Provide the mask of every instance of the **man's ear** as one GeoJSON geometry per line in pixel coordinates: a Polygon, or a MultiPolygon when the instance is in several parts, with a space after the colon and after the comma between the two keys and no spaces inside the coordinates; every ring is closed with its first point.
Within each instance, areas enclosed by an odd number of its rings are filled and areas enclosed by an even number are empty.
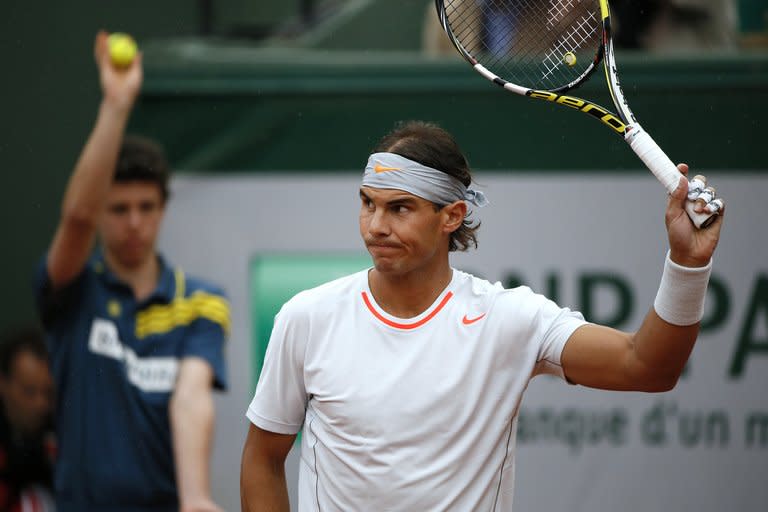
{"type": "Polygon", "coordinates": [[[443,207],[442,211],[444,216],[444,231],[447,233],[452,233],[461,227],[466,216],[467,212],[467,206],[465,201],[460,200],[443,207]]]}

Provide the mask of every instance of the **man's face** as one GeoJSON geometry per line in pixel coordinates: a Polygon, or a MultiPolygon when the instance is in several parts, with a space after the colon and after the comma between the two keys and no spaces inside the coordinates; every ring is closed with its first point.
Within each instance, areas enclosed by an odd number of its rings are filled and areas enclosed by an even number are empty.
{"type": "Polygon", "coordinates": [[[106,252],[123,266],[131,268],[139,266],[149,258],[154,256],[156,242],[164,212],[164,202],[159,186],[150,182],[113,183],[108,194],[106,211],[102,218],[99,233],[106,252]]]}
{"type": "Polygon", "coordinates": [[[8,377],[0,377],[0,387],[7,416],[10,423],[14,429],[26,434],[32,434],[40,431],[52,410],[53,392],[53,385],[47,362],[28,351],[20,351],[12,362],[8,377]]]}
{"type": "Polygon", "coordinates": [[[446,216],[444,210],[436,211],[431,202],[404,191],[392,189],[381,189],[362,187],[360,191],[361,203],[359,222],[361,235],[372,258],[375,268],[380,272],[398,275],[423,268],[435,263],[440,254],[447,253],[449,231],[445,229],[446,216]]]}

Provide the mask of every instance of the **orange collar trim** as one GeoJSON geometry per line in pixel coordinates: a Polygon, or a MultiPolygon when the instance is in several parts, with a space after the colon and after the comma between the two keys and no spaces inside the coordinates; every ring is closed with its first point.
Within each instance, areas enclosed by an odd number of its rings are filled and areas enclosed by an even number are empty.
{"type": "Polygon", "coordinates": [[[400,329],[408,330],[417,328],[423,325],[436,316],[452,297],[453,293],[449,291],[437,306],[427,315],[423,318],[413,323],[402,323],[393,321],[386,318],[374,308],[374,307],[366,292],[364,290],[361,294],[364,302],[370,312],[379,320],[388,326],[400,329]]]}

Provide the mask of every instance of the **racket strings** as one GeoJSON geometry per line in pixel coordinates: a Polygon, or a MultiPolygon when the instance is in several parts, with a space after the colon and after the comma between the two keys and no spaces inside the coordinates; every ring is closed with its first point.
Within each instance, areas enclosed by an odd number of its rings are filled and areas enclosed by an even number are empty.
{"type": "Polygon", "coordinates": [[[573,0],[565,0],[565,2],[559,1],[553,1],[551,6],[548,11],[548,18],[547,23],[548,27],[555,27],[557,22],[561,19],[565,17],[566,13],[573,7],[573,0]]]}
{"type": "Polygon", "coordinates": [[[545,54],[542,63],[544,69],[543,80],[557,72],[562,66],[564,62],[564,57],[568,52],[573,53],[575,57],[577,51],[588,46],[592,40],[592,29],[595,25],[597,18],[596,13],[588,13],[588,16],[582,16],[580,20],[576,21],[569,31],[563,34],[557,41],[545,54]]]}
{"type": "Polygon", "coordinates": [[[481,33],[474,28],[473,25],[475,20],[469,17],[462,17],[453,22],[451,27],[453,32],[458,40],[464,42],[469,46],[473,48],[477,48],[485,44],[481,37],[481,33]]]}
{"type": "Polygon", "coordinates": [[[600,46],[602,30],[598,0],[443,0],[446,28],[462,49],[472,58],[503,79],[525,87],[537,89],[558,89],[573,83],[586,76],[594,66],[595,56],[600,46]]]}

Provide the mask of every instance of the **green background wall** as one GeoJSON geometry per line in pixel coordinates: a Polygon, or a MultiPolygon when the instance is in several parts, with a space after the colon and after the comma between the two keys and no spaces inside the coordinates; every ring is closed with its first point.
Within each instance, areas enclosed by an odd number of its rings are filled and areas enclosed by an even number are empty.
{"type": "MultiPolygon", "coordinates": [[[[454,133],[475,167],[485,169],[641,169],[639,161],[621,140],[595,120],[555,105],[520,98],[485,81],[458,57],[428,58],[415,52],[329,51],[313,49],[251,48],[242,45],[167,41],[151,46],[152,54],[147,60],[148,77],[142,102],[134,117],[134,127],[164,140],[178,166],[186,170],[216,171],[291,170],[359,170],[371,146],[397,120],[418,118],[438,121],[454,133]]],[[[621,54],[618,61],[629,102],[639,120],[673,159],[684,159],[697,168],[768,170],[768,153],[760,150],[759,120],[768,113],[768,55],[654,57],[642,54],[621,54]]],[[[576,92],[607,106],[611,104],[600,75],[576,92]]]]}

